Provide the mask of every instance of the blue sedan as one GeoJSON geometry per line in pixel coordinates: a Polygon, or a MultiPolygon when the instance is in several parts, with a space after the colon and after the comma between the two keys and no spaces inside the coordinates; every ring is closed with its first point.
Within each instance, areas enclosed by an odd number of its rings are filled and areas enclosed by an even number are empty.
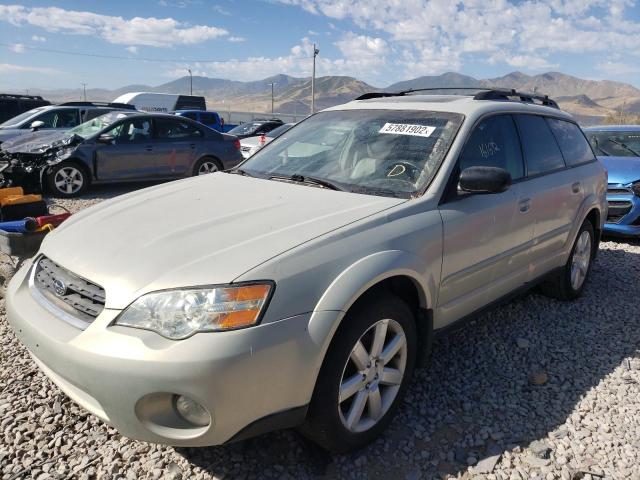
{"type": "Polygon", "coordinates": [[[607,197],[609,208],[608,216],[603,232],[614,235],[640,237],[640,125],[610,125],[599,127],[591,127],[584,129],[586,135],[599,159],[606,167],[609,175],[607,197]]]}

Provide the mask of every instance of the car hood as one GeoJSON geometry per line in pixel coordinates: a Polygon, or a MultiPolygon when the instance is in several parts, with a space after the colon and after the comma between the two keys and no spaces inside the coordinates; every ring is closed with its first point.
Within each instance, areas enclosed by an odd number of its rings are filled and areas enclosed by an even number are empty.
{"type": "Polygon", "coordinates": [[[636,157],[624,157],[600,156],[599,159],[605,166],[608,172],[608,183],[613,184],[628,184],[640,180],[640,158],[636,157]]]}
{"type": "MultiPolygon", "coordinates": [[[[41,153],[43,149],[55,146],[58,144],[62,145],[63,142],[70,137],[69,133],[64,131],[53,131],[48,130],[44,131],[36,131],[23,134],[2,143],[2,149],[10,153],[41,153]]],[[[82,137],[75,136],[80,139],[82,137]]]]}
{"type": "Polygon", "coordinates": [[[20,129],[14,128],[2,128],[0,131],[0,142],[6,142],[16,137],[24,135],[29,132],[20,129]]]}
{"type": "Polygon", "coordinates": [[[128,194],[77,213],[44,239],[41,252],[67,269],[106,288],[106,308],[122,309],[142,294],[161,289],[229,283],[255,267],[301,244],[370,215],[402,203],[407,200],[335,191],[308,186],[220,173],[178,181],[128,194]]]}

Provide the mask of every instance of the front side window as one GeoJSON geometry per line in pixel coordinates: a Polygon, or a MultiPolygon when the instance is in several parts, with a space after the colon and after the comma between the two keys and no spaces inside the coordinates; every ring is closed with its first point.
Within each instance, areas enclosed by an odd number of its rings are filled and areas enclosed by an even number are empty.
{"type": "Polygon", "coordinates": [[[521,179],[524,175],[524,168],[520,143],[517,131],[511,115],[496,115],[483,120],[476,126],[469,139],[460,158],[460,171],[472,166],[486,166],[503,168],[509,172],[513,180],[521,179]]]}
{"type": "Polygon", "coordinates": [[[640,157],[640,131],[586,131],[586,135],[592,147],[597,155],[606,156],[640,157]]]}
{"type": "Polygon", "coordinates": [[[137,118],[120,123],[106,133],[113,136],[116,144],[129,144],[150,142],[151,136],[151,121],[148,119],[141,119],[137,118]]]}
{"type": "Polygon", "coordinates": [[[218,124],[219,122],[217,115],[210,113],[201,113],[201,122],[208,125],[211,124],[218,124]]]}
{"type": "Polygon", "coordinates": [[[527,176],[533,176],[556,170],[565,167],[564,160],[558,144],[547,123],[544,117],[533,115],[519,115],[515,116],[520,131],[525,160],[527,167],[527,176]]]}
{"type": "Polygon", "coordinates": [[[33,121],[41,121],[45,124],[40,128],[71,128],[78,125],[78,110],[74,109],[66,109],[62,110],[54,110],[46,112],[34,118],[33,121]]]}
{"type": "Polygon", "coordinates": [[[323,111],[300,123],[274,140],[244,163],[241,169],[250,174],[267,178],[307,177],[326,181],[344,190],[360,193],[408,198],[418,193],[430,183],[445,155],[463,119],[461,114],[423,111],[373,110],[323,111]]]}
{"type": "Polygon", "coordinates": [[[166,140],[179,140],[184,139],[197,138],[202,136],[202,132],[192,124],[185,122],[177,121],[170,119],[155,119],[156,131],[156,138],[166,140]]]}
{"type": "MultiPolygon", "coordinates": [[[[99,132],[120,119],[129,116],[125,113],[119,112],[113,112],[109,113],[106,113],[87,121],[68,131],[68,133],[78,135],[84,138],[87,138],[98,133],[99,132]]],[[[112,131],[109,135],[114,135],[112,131]]]]}

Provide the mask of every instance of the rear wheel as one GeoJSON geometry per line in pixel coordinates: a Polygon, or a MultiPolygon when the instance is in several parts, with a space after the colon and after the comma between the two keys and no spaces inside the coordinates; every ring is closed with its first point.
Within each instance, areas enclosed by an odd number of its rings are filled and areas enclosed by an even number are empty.
{"type": "Polygon", "coordinates": [[[51,167],[46,174],[46,182],[49,189],[54,196],[65,198],[75,197],[81,195],[88,188],[89,182],[89,177],[85,169],[74,163],[70,162],[62,162],[51,167]]]}
{"type": "Polygon", "coordinates": [[[320,372],[305,424],[300,428],[303,434],[330,451],[345,452],[359,448],[371,442],[385,430],[391,422],[402,399],[413,372],[416,352],[416,332],[413,314],[406,304],[396,296],[386,293],[369,297],[346,316],[330,347],[320,372]]]}
{"type": "Polygon", "coordinates": [[[551,278],[541,285],[541,290],[545,295],[562,300],[572,300],[581,296],[591,269],[592,261],[594,257],[594,247],[596,244],[594,236],[594,228],[590,221],[586,220],[582,225],[578,233],[570,256],[562,271],[557,275],[551,278]]]}
{"type": "Polygon", "coordinates": [[[206,157],[201,159],[195,164],[193,174],[195,176],[203,175],[223,170],[222,163],[217,159],[210,157],[206,157]]]}

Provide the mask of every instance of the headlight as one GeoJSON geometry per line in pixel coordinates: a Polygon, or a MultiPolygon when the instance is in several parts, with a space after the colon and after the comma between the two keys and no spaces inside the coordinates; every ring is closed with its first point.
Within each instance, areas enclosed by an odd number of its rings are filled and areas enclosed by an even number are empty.
{"type": "Polygon", "coordinates": [[[146,294],[134,301],[115,321],[116,325],[145,329],[153,331],[169,339],[177,340],[186,338],[198,332],[225,331],[251,326],[259,321],[273,289],[273,283],[255,283],[242,285],[194,289],[171,290],[146,294]]]}
{"type": "Polygon", "coordinates": [[[635,195],[640,196],[640,181],[637,182],[632,184],[631,187],[631,188],[635,195]]]}
{"type": "Polygon", "coordinates": [[[64,159],[70,156],[74,150],[74,148],[66,148],[64,149],[58,150],[55,154],[55,158],[58,160],[64,159]]]}

